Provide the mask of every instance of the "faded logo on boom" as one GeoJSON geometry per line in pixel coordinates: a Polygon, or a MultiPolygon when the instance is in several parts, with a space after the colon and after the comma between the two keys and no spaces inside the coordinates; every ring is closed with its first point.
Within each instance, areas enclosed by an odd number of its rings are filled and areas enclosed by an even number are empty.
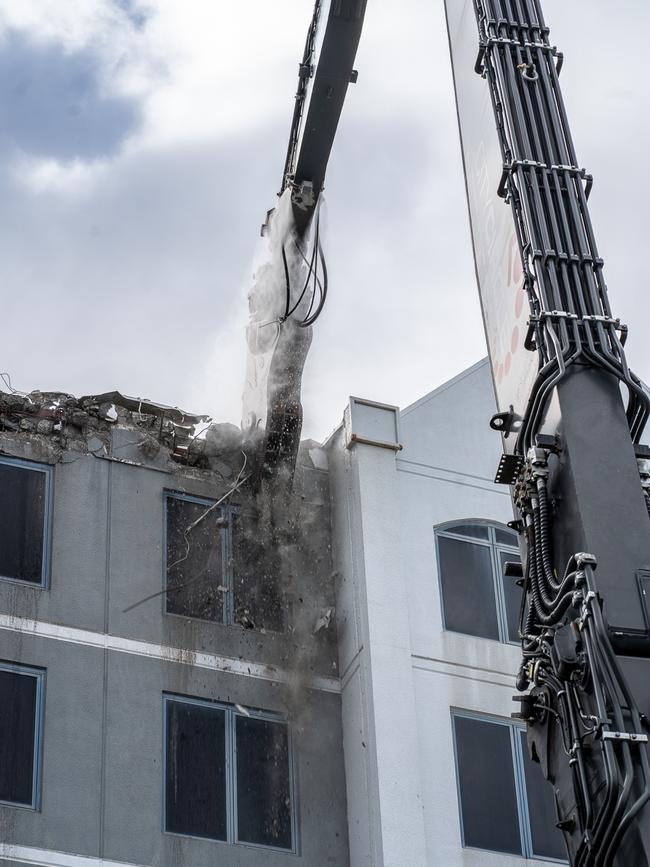
{"type": "Polygon", "coordinates": [[[511,207],[497,194],[503,171],[503,163],[488,84],[475,70],[479,47],[479,32],[473,3],[469,0],[446,0],[447,18],[475,263],[485,331],[499,411],[508,411],[512,405],[517,415],[522,416],[537,372],[538,354],[524,349],[529,308],[523,287],[523,271],[511,207]]]}

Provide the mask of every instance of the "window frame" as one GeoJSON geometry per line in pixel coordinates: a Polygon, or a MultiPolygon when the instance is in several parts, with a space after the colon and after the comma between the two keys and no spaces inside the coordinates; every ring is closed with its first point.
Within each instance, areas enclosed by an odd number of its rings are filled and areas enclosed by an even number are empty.
{"type": "Polygon", "coordinates": [[[523,750],[519,733],[527,731],[525,725],[494,715],[453,707],[450,714],[451,734],[452,738],[458,813],[461,844],[463,848],[471,851],[496,853],[509,857],[542,861],[552,864],[567,865],[569,861],[540,855],[534,852],[526,782],[523,750]],[[521,854],[504,853],[494,850],[489,850],[467,844],[465,840],[462,805],[462,793],[460,785],[458,746],[454,722],[456,718],[463,718],[494,725],[504,726],[509,729],[517,808],[520,830],[521,854]]]}
{"type": "Polygon", "coordinates": [[[0,464],[13,466],[29,471],[42,473],[45,477],[42,561],[40,582],[35,582],[0,574],[0,581],[13,583],[21,586],[44,590],[48,590],[50,586],[51,558],[52,549],[54,498],[54,465],[27,460],[0,453],[0,464]]]}
{"type": "Polygon", "coordinates": [[[217,503],[217,499],[212,499],[169,489],[164,489],[163,494],[163,530],[162,575],[163,586],[162,601],[163,615],[195,620],[206,623],[221,623],[225,625],[236,625],[234,619],[234,586],[232,544],[232,517],[240,511],[236,506],[229,504],[222,504],[218,509],[220,517],[227,519],[227,526],[221,530],[222,542],[222,576],[223,586],[227,588],[227,592],[223,593],[223,615],[221,620],[213,620],[208,618],[181,614],[168,610],[167,604],[168,598],[168,577],[167,554],[168,528],[168,499],[175,499],[203,506],[207,509],[217,503]]]}
{"type": "Polygon", "coordinates": [[[42,799],[41,794],[43,743],[43,735],[45,692],[45,685],[46,669],[37,668],[0,660],[0,671],[36,678],[36,685],[33,757],[32,786],[32,800],[30,804],[4,800],[0,800],[0,806],[26,810],[36,812],[40,811],[42,799]]]}
{"type": "Polygon", "coordinates": [[[502,552],[521,558],[521,552],[516,542],[511,546],[497,541],[496,530],[513,532],[506,525],[483,519],[459,519],[434,526],[435,550],[442,630],[458,635],[481,640],[494,641],[516,647],[520,641],[510,639],[508,632],[507,609],[500,556],[502,552]],[[441,537],[489,548],[492,571],[492,580],[496,611],[498,633],[499,637],[496,639],[473,635],[448,628],[446,624],[439,539],[441,537]],[[487,539],[476,538],[453,532],[456,526],[468,526],[485,527],[487,531],[487,539]]]}
{"type": "Polygon", "coordinates": [[[238,711],[235,705],[203,698],[191,697],[165,691],[162,704],[163,717],[162,832],[170,836],[200,840],[208,843],[232,846],[243,846],[266,852],[270,851],[290,855],[299,855],[298,834],[297,784],[292,728],[284,715],[275,712],[246,707],[247,714],[238,711]],[[167,741],[167,707],[169,702],[176,702],[211,708],[225,712],[226,823],[227,839],[223,840],[166,830],[167,741]],[[247,717],[285,726],[287,738],[289,795],[291,810],[291,838],[292,844],[290,849],[238,840],[237,766],[236,717],[247,717]]]}

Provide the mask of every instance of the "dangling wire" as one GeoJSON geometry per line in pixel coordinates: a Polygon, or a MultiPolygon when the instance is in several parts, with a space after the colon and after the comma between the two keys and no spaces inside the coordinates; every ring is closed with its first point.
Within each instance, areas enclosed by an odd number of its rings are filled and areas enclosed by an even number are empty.
{"type": "Polygon", "coordinates": [[[282,248],[282,258],[285,277],[286,295],[285,311],[280,321],[285,321],[296,313],[302,304],[306,297],[310,296],[309,304],[306,314],[296,323],[301,327],[308,327],[314,323],[319,316],[324,306],[328,289],[328,275],[326,263],[320,237],[320,204],[315,217],[313,240],[310,257],[308,258],[298,242],[294,240],[296,248],[307,268],[307,274],[301,291],[296,301],[291,305],[292,292],[290,272],[285,245],[282,248]],[[322,273],[322,278],[319,274],[319,266],[322,273]]]}

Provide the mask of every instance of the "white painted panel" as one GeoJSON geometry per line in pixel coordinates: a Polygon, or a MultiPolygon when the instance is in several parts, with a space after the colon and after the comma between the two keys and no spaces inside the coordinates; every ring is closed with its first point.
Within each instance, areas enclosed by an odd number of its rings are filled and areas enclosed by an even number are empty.
{"type": "Polygon", "coordinates": [[[31,847],[0,843],[0,861],[11,861],[35,867],[145,867],[145,865],[139,865],[61,852],[31,847]]]}
{"type": "Polygon", "coordinates": [[[350,852],[350,867],[373,867],[371,839],[372,812],[377,807],[370,795],[369,764],[372,760],[371,744],[366,729],[362,704],[363,687],[361,666],[357,665],[347,681],[342,694],[342,709],[348,814],[348,825],[350,852]]]}
{"type": "Polygon", "coordinates": [[[351,434],[366,439],[384,443],[398,443],[398,408],[368,403],[352,397],[350,402],[351,414],[350,420],[351,426],[351,434]]]}

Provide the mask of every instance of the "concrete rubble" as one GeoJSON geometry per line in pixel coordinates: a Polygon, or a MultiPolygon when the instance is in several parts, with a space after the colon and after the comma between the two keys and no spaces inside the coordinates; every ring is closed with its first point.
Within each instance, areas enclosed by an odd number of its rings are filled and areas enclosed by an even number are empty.
{"type": "Polygon", "coordinates": [[[89,453],[99,457],[110,457],[131,462],[156,463],[167,462],[216,471],[224,478],[230,478],[242,462],[242,451],[251,458],[254,445],[246,439],[239,428],[231,424],[210,424],[210,416],[186,412],[177,408],[123,395],[118,391],[79,397],[63,392],[44,392],[36,390],[26,394],[0,392],[0,432],[28,434],[34,446],[40,443],[41,449],[52,460],[60,459],[65,452],[89,453]]]}

